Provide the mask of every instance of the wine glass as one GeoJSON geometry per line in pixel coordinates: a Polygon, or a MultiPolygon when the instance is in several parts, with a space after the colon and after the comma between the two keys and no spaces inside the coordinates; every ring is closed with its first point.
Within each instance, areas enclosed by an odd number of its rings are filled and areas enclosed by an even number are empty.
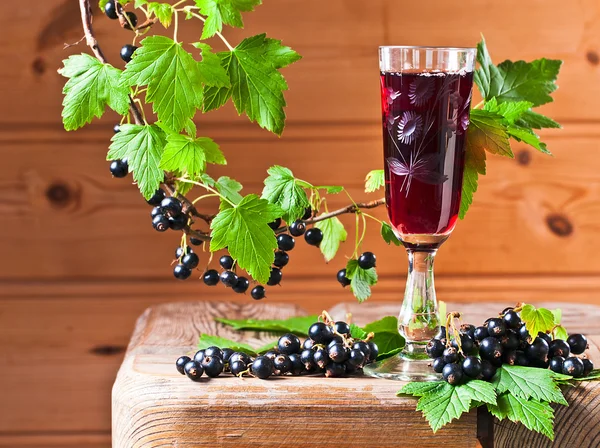
{"type": "Polygon", "coordinates": [[[440,331],[440,320],[434,286],[433,265],[436,252],[455,227],[459,213],[465,161],[465,144],[469,118],[476,48],[384,46],[379,48],[386,205],[391,226],[408,253],[409,269],[403,303],[399,315],[399,332],[406,340],[405,349],[398,355],[365,367],[364,372],[368,375],[401,380],[436,380],[440,377],[430,366],[425,350],[426,343],[440,331]]]}

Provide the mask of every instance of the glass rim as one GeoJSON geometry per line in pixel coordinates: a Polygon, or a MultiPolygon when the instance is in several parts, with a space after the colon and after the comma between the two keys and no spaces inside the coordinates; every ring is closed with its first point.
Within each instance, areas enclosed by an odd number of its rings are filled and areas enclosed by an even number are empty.
{"type": "Polygon", "coordinates": [[[379,49],[406,49],[429,50],[442,50],[463,51],[476,51],[476,47],[459,47],[437,46],[414,46],[392,45],[387,46],[379,46],[379,49]]]}

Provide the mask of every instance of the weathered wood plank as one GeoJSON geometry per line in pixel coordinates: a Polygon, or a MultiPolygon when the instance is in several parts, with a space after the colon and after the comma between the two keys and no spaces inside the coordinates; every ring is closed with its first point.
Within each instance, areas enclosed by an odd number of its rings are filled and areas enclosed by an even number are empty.
{"type": "Polygon", "coordinates": [[[109,432],[79,432],[50,433],[38,432],[40,433],[16,434],[18,433],[8,434],[0,434],[0,447],[3,448],[104,448],[111,448],[111,436],[109,432]]]}
{"type": "MultiPolygon", "coordinates": [[[[446,446],[476,446],[475,413],[471,414],[434,435],[419,414],[414,412],[414,400],[395,396],[399,383],[363,377],[331,380],[321,377],[281,378],[270,381],[225,377],[194,383],[180,376],[173,368],[173,360],[187,350],[193,350],[194,335],[214,326],[211,317],[220,313],[209,303],[176,303],[152,308],[139,319],[134,338],[119,372],[113,391],[113,444],[116,448],[155,447],[167,441],[180,445],[191,444],[198,446],[228,446],[295,447],[306,446],[307,433],[313,444],[326,447],[339,446],[341,433],[346,446],[398,447],[398,428],[402,428],[402,446],[436,447],[442,439],[446,446]]],[[[262,308],[256,305],[255,309],[264,318],[284,318],[290,314],[290,309],[262,308]]],[[[217,332],[226,337],[237,336],[230,329],[219,326],[217,332]]],[[[250,339],[241,338],[251,343],[256,335],[250,334],[250,339]]]]}

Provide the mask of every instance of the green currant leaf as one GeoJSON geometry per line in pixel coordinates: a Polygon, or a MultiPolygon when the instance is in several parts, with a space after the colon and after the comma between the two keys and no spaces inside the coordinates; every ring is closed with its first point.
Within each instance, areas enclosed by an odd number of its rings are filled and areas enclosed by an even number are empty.
{"type": "Polygon", "coordinates": [[[202,107],[203,100],[202,95],[203,85],[207,80],[201,72],[201,66],[188,52],[183,49],[181,44],[163,36],[153,36],[143,39],[141,47],[136,50],[131,61],[127,65],[121,76],[121,85],[132,86],[147,86],[146,101],[153,104],[153,109],[160,121],[174,132],[180,132],[195,114],[197,109],[202,107]]]}
{"type": "Polygon", "coordinates": [[[416,397],[420,397],[445,388],[446,381],[436,381],[422,382],[414,381],[406,384],[395,394],[399,396],[402,395],[411,395],[416,397]]]}
{"type": "Polygon", "coordinates": [[[260,198],[256,195],[250,194],[242,199],[240,203],[233,207],[222,210],[217,214],[211,223],[212,237],[210,248],[212,252],[228,247],[230,253],[240,267],[245,270],[258,282],[265,283],[269,280],[271,265],[274,259],[274,251],[277,247],[277,242],[273,231],[267,224],[281,216],[283,212],[278,206],[260,198]]]}
{"type": "Polygon", "coordinates": [[[514,139],[519,142],[522,142],[531,146],[541,152],[547,154],[551,155],[551,151],[547,150],[546,144],[541,141],[539,136],[534,132],[530,129],[515,125],[510,125],[507,129],[507,133],[514,139]]]}
{"type": "Polygon", "coordinates": [[[397,246],[401,246],[403,244],[402,243],[397,237],[394,233],[391,227],[388,223],[382,222],[381,233],[381,235],[385,242],[389,245],[392,243],[397,246]]]}
{"type": "Polygon", "coordinates": [[[261,4],[262,0],[195,0],[196,4],[200,9],[200,13],[206,17],[201,39],[206,39],[212,37],[218,32],[222,31],[224,24],[234,27],[243,28],[242,12],[250,12],[254,10],[254,7],[261,4]]]}
{"type": "Polygon", "coordinates": [[[484,110],[500,115],[504,118],[507,124],[513,124],[525,114],[525,112],[529,111],[533,105],[532,103],[526,101],[510,102],[498,103],[497,99],[494,97],[485,103],[484,110]]]}
{"type": "Polygon", "coordinates": [[[233,319],[215,318],[216,321],[228,326],[237,331],[263,331],[268,332],[291,333],[303,336],[307,336],[309,327],[318,320],[318,315],[311,315],[309,316],[297,316],[286,319],[241,319],[237,320],[233,319]]]}
{"type": "Polygon", "coordinates": [[[200,63],[200,68],[205,84],[217,87],[230,87],[230,81],[229,76],[221,64],[221,60],[219,56],[212,52],[212,48],[207,44],[199,42],[191,44],[201,51],[202,60],[200,63]]]}
{"type": "Polygon", "coordinates": [[[346,277],[351,280],[351,289],[357,299],[361,303],[368,299],[371,294],[371,287],[377,283],[377,274],[375,268],[365,269],[359,268],[357,259],[350,259],[347,264],[346,269],[346,277]]]}
{"type": "Polygon", "coordinates": [[[557,88],[556,81],[562,62],[558,60],[539,59],[531,62],[519,61],[504,61],[496,67],[492,61],[483,38],[478,45],[477,59],[480,65],[474,76],[474,80],[486,101],[495,96],[499,102],[512,101],[527,101],[537,106],[553,101],[551,95],[557,88]]]}
{"type": "Polygon", "coordinates": [[[536,308],[535,306],[528,304],[524,304],[520,313],[522,319],[525,323],[530,335],[535,338],[539,332],[548,333],[552,330],[555,324],[555,319],[552,311],[542,308],[536,308]]]}
{"type": "Polygon", "coordinates": [[[156,192],[164,178],[164,171],[158,166],[166,143],[164,132],[157,125],[147,126],[125,124],[120,126],[120,131],[113,136],[109,151],[106,160],[127,159],[129,168],[143,196],[148,199],[156,192]]]}
{"type": "Polygon", "coordinates": [[[173,16],[173,8],[170,4],[166,3],[154,2],[149,2],[147,7],[150,14],[154,14],[156,17],[165,28],[168,28],[171,24],[173,16]]]}
{"type": "Polygon", "coordinates": [[[63,90],[64,97],[62,114],[64,126],[67,131],[75,130],[91,122],[94,117],[100,118],[103,114],[107,105],[121,115],[126,115],[129,107],[129,89],[119,84],[120,70],[108,64],[103,64],[95,58],[86,54],[72,55],[63,62],[64,66],[59,70],[60,74],[68,78],[63,90]]]}
{"type": "Polygon", "coordinates": [[[517,122],[521,126],[534,129],[553,128],[563,128],[560,124],[550,118],[530,110],[524,113],[517,122]]]}
{"type": "Polygon", "coordinates": [[[300,180],[295,178],[291,170],[287,168],[276,165],[269,168],[267,171],[269,175],[264,181],[264,188],[261,197],[278,206],[284,211],[283,219],[290,224],[304,215],[306,208],[311,206],[305,191],[300,184],[300,180]]]}
{"type": "Polygon", "coordinates": [[[587,375],[585,377],[573,378],[570,380],[579,382],[584,381],[589,381],[596,380],[600,379],[600,369],[594,369],[587,375]]]}
{"type": "Polygon", "coordinates": [[[339,248],[341,242],[346,241],[347,233],[342,222],[336,217],[317,222],[314,227],[321,229],[323,235],[323,239],[320,245],[320,249],[327,263],[334,258],[339,248]]]}
{"type": "Polygon", "coordinates": [[[242,189],[242,184],[233,179],[232,179],[227,176],[221,176],[214,185],[218,192],[234,204],[238,204],[242,201],[243,197],[239,193],[242,189]]]}
{"type": "Polygon", "coordinates": [[[350,325],[350,336],[355,339],[359,339],[363,340],[367,337],[368,333],[358,326],[352,323],[350,325]]]}
{"type": "Polygon", "coordinates": [[[547,369],[540,369],[531,367],[515,366],[504,364],[498,370],[492,382],[499,393],[508,392],[513,395],[525,399],[532,398],[538,400],[568,405],[559,387],[555,381],[555,373],[547,369]]]}
{"type": "MultiPolygon", "coordinates": [[[[198,176],[198,180],[203,183],[211,187],[215,187],[216,181],[209,175],[205,173],[203,173],[198,176]]],[[[241,186],[240,184],[240,188],[241,190],[241,186]]]]}
{"type": "Polygon", "coordinates": [[[365,179],[365,192],[370,193],[377,191],[385,185],[385,179],[384,170],[373,170],[368,173],[365,179]]]}
{"type": "Polygon", "coordinates": [[[160,167],[165,170],[188,174],[194,176],[203,172],[206,170],[206,163],[220,164],[222,165],[226,164],[226,160],[219,147],[212,139],[205,137],[194,138],[184,135],[171,133],[167,135],[167,143],[161,158],[160,167]]]}
{"type": "Polygon", "coordinates": [[[554,440],[554,431],[553,427],[554,411],[550,405],[546,402],[540,401],[533,399],[527,399],[515,396],[509,393],[501,395],[497,398],[497,404],[487,404],[487,407],[491,414],[501,420],[507,418],[516,423],[521,423],[530,430],[546,435],[550,440],[554,440]]]}
{"type": "Polygon", "coordinates": [[[302,58],[296,52],[289,48],[281,45],[281,41],[267,38],[265,34],[260,34],[243,40],[240,44],[231,51],[218,53],[222,65],[228,74],[232,87],[210,87],[205,90],[204,112],[222,107],[231,96],[239,114],[245,113],[251,121],[255,121],[262,127],[278,135],[282,134],[285,123],[285,117],[284,108],[286,104],[283,93],[288,87],[286,81],[278,70],[302,58]]]}
{"type": "MultiPolygon", "coordinates": [[[[314,189],[319,190],[324,190],[329,194],[337,194],[343,191],[345,187],[341,186],[315,186],[314,189]]],[[[306,187],[310,189],[310,186],[306,187]]]]}

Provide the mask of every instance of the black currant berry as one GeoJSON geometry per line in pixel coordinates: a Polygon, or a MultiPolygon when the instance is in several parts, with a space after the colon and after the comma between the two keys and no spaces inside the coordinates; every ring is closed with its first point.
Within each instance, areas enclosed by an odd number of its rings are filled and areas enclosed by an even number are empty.
{"type": "Polygon", "coordinates": [[[576,357],[570,357],[564,360],[562,374],[573,376],[575,378],[583,376],[584,368],[584,364],[582,360],[576,357]]]}
{"type": "Polygon", "coordinates": [[[268,225],[272,230],[276,230],[281,226],[281,222],[282,222],[281,218],[277,218],[276,220],[268,224],[268,225]]]}
{"type": "Polygon", "coordinates": [[[235,353],[231,348],[223,348],[222,351],[222,358],[225,364],[228,364],[230,361],[231,356],[235,353]]]}
{"type": "Polygon", "coordinates": [[[488,360],[497,360],[502,358],[502,346],[500,342],[496,339],[492,337],[487,337],[480,342],[479,352],[481,357],[488,360]]]}
{"type": "Polygon", "coordinates": [[[491,336],[496,337],[500,337],[504,335],[506,331],[506,326],[502,319],[498,318],[492,318],[487,322],[487,326],[488,332],[491,336]]]}
{"type": "Polygon", "coordinates": [[[570,347],[565,341],[560,339],[557,339],[552,341],[549,345],[549,354],[548,356],[552,358],[556,356],[560,356],[564,358],[568,357],[570,353],[570,347]]]}
{"type": "Polygon", "coordinates": [[[519,346],[520,342],[519,338],[516,333],[512,330],[507,330],[504,336],[503,335],[500,339],[502,345],[505,350],[516,350],[519,346]]]}
{"type": "Polygon", "coordinates": [[[347,363],[357,368],[361,368],[364,364],[367,359],[364,353],[360,350],[356,349],[351,349],[353,350],[350,350],[348,358],[347,363]]]}
{"type": "MultiPolygon", "coordinates": [[[[471,353],[475,348],[475,344],[473,340],[466,334],[461,334],[460,337],[461,344],[461,348],[464,354],[466,355],[471,353]]],[[[458,350],[458,343],[456,339],[454,339],[451,345],[458,350]]]]}
{"type": "Polygon", "coordinates": [[[487,329],[487,326],[480,326],[475,329],[474,334],[474,339],[477,341],[481,341],[490,335],[487,329]]]}
{"type": "Polygon", "coordinates": [[[305,240],[307,244],[318,247],[322,241],[323,239],[323,234],[321,230],[317,228],[310,228],[312,229],[308,229],[304,235],[305,240]]]}
{"type": "Polygon", "coordinates": [[[445,364],[442,373],[443,378],[451,385],[457,385],[461,383],[463,378],[463,371],[461,365],[455,363],[445,364]]]}
{"type": "Polygon", "coordinates": [[[334,333],[333,338],[328,345],[328,348],[335,344],[339,343],[343,343],[344,341],[343,337],[337,334],[335,334],[334,333]]]}
{"type": "Polygon", "coordinates": [[[426,351],[427,355],[431,358],[437,358],[443,355],[443,351],[444,351],[446,347],[444,345],[439,339],[433,339],[428,342],[428,343],[426,347],[426,351]]]}
{"type": "Polygon", "coordinates": [[[229,359],[229,362],[232,363],[236,361],[240,361],[244,363],[245,364],[249,364],[252,360],[250,356],[245,353],[241,352],[234,352],[229,359]]]}
{"type": "MultiPolygon", "coordinates": [[[[118,19],[117,8],[114,0],[109,0],[106,4],[104,10],[106,16],[110,19],[114,20],[118,19]]],[[[119,5],[119,12],[123,8],[119,5]]]]}
{"type": "Polygon", "coordinates": [[[126,29],[131,30],[136,27],[138,22],[137,15],[133,12],[126,12],[125,15],[127,20],[123,27],[126,29]]]}
{"type": "Polygon", "coordinates": [[[205,349],[204,350],[204,356],[207,357],[218,357],[222,359],[223,359],[223,352],[219,347],[215,346],[211,346],[205,349]]]}
{"type": "Polygon", "coordinates": [[[376,256],[371,252],[363,252],[358,259],[358,264],[361,269],[368,269],[372,268],[376,266],[376,256]]]}
{"type": "Polygon", "coordinates": [[[158,189],[153,195],[150,199],[146,200],[148,204],[156,207],[160,206],[161,202],[165,197],[165,193],[163,189],[158,189]]]}
{"type": "Polygon", "coordinates": [[[278,268],[274,267],[271,270],[269,278],[267,285],[272,286],[278,285],[281,282],[283,275],[282,271],[278,268]]]}
{"type": "Polygon", "coordinates": [[[178,213],[169,217],[169,227],[173,230],[180,230],[184,229],[187,225],[188,220],[188,216],[186,214],[182,213],[178,213]]]}
{"type": "Polygon", "coordinates": [[[435,339],[439,339],[441,340],[447,337],[447,334],[445,326],[440,326],[438,330],[438,331],[434,337],[435,339]]]}
{"type": "Polygon", "coordinates": [[[238,278],[238,277],[234,272],[230,271],[223,271],[220,275],[220,280],[225,286],[229,287],[233,287],[237,284],[238,278]]]}
{"type": "Polygon", "coordinates": [[[269,378],[272,374],[274,369],[274,365],[272,360],[265,356],[258,356],[253,362],[250,367],[253,375],[261,379],[265,379],[269,378]]]}
{"type": "Polygon", "coordinates": [[[337,273],[337,281],[344,287],[345,287],[351,284],[351,280],[347,278],[347,271],[345,268],[340,270],[337,273]]]}
{"type": "Polygon", "coordinates": [[[232,268],[234,264],[234,260],[231,256],[227,255],[223,255],[219,260],[219,263],[222,268],[228,270],[232,269],[232,268]]]}
{"type": "Polygon", "coordinates": [[[477,379],[481,375],[482,369],[482,363],[480,359],[476,357],[472,356],[468,356],[463,360],[462,365],[462,369],[465,375],[471,378],[477,379]]]}
{"type": "Polygon", "coordinates": [[[544,339],[549,345],[552,341],[552,337],[548,334],[544,332],[538,332],[538,337],[544,339]]]}
{"type": "Polygon", "coordinates": [[[259,285],[255,287],[254,287],[251,292],[251,297],[255,300],[260,300],[266,297],[264,286],[260,285],[259,285]]]}
{"type": "Polygon", "coordinates": [[[200,350],[196,352],[193,358],[194,361],[200,364],[203,362],[205,355],[205,354],[204,350],[200,350]]]}
{"type": "Polygon", "coordinates": [[[584,335],[580,334],[576,334],[568,336],[567,343],[570,347],[571,353],[576,355],[581,354],[587,349],[588,343],[587,339],[584,335]]]}
{"type": "Polygon", "coordinates": [[[313,371],[316,365],[314,358],[314,351],[310,349],[306,349],[301,352],[300,356],[301,362],[302,362],[304,366],[306,371],[313,371]]]}
{"type": "Polygon", "coordinates": [[[334,333],[331,327],[322,322],[318,322],[313,324],[309,327],[308,334],[313,341],[318,344],[328,344],[333,338],[334,333]]]}
{"type": "Polygon", "coordinates": [[[341,334],[350,334],[350,327],[346,322],[342,321],[336,321],[334,325],[334,329],[336,333],[341,334]]]}
{"type": "Polygon", "coordinates": [[[302,221],[303,219],[305,221],[309,219],[313,216],[313,212],[311,207],[307,207],[305,210],[303,217],[302,215],[302,221]]]}
{"type": "Polygon", "coordinates": [[[203,241],[199,239],[194,237],[190,237],[190,244],[194,245],[195,246],[199,246],[203,244],[203,241]]]}
{"type": "Polygon", "coordinates": [[[308,338],[304,340],[302,344],[302,348],[303,350],[308,349],[313,349],[314,345],[315,344],[313,340],[309,338],[308,338]]]}
{"type": "Polygon", "coordinates": [[[185,250],[181,247],[178,247],[176,250],[175,255],[177,259],[181,258],[184,254],[188,254],[192,252],[192,250],[188,247],[187,246],[185,250]]]}
{"type": "Polygon", "coordinates": [[[279,338],[277,347],[280,353],[288,355],[293,353],[297,353],[300,351],[301,343],[300,339],[296,336],[290,333],[287,333],[279,338]]]}
{"type": "Polygon", "coordinates": [[[279,268],[283,268],[284,267],[288,264],[289,260],[289,255],[284,251],[277,251],[275,253],[273,265],[279,268]]]}
{"type": "Polygon", "coordinates": [[[314,351],[313,358],[315,363],[320,369],[324,369],[329,363],[329,355],[327,350],[321,349],[316,349],[318,350],[314,351]]]}
{"type": "Polygon", "coordinates": [[[295,246],[295,241],[293,237],[287,234],[281,234],[276,237],[278,238],[277,239],[278,249],[282,251],[288,251],[292,250],[295,246]]]}
{"type": "Polygon", "coordinates": [[[505,364],[512,365],[516,365],[516,362],[517,354],[516,350],[504,350],[503,353],[502,362],[505,364]]]}
{"type": "Polygon", "coordinates": [[[123,159],[124,160],[113,160],[110,164],[109,168],[112,175],[116,178],[124,178],[128,173],[128,165],[127,160],[123,159]]]}
{"type": "Polygon", "coordinates": [[[529,360],[523,351],[519,350],[516,350],[515,364],[519,366],[529,366],[530,362],[529,360]]]}
{"type": "Polygon", "coordinates": [[[550,361],[550,365],[549,367],[553,372],[562,374],[564,361],[565,361],[564,357],[560,356],[554,356],[550,361]]]}
{"type": "Polygon", "coordinates": [[[163,211],[161,207],[159,206],[155,206],[151,211],[151,217],[153,218],[158,215],[163,213],[163,211]]]}
{"type": "Polygon", "coordinates": [[[346,368],[344,364],[338,363],[329,363],[325,368],[325,377],[340,377],[346,374],[346,368]]]}
{"type": "Polygon", "coordinates": [[[291,370],[292,364],[287,354],[280,354],[273,359],[274,370],[278,375],[282,375],[289,372],[291,370]]]}
{"type": "Polygon", "coordinates": [[[300,355],[296,354],[290,354],[289,357],[292,366],[290,371],[292,375],[299,375],[305,371],[305,369],[304,365],[301,360],[300,355]]]}
{"type": "Polygon", "coordinates": [[[476,328],[474,325],[470,324],[462,324],[460,328],[460,333],[465,334],[471,338],[471,339],[475,340],[475,332],[476,328]]]}
{"type": "Polygon", "coordinates": [[[520,317],[517,312],[513,311],[514,310],[509,310],[504,314],[503,318],[504,324],[505,322],[506,327],[513,329],[518,329],[520,326],[522,322],[520,317]]]}
{"type": "Polygon", "coordinates": [[[442,356],[446,364],[453,363],[457,361],[458,360],[458,356],[457,349],[453,347],[447,347],[443,352],[442,356]]]}
{"type": "Polygon", "coordinates": [[[490,362],[487,360],[482,360],[482,366],[481,375],[482,379],[486,381],[490,381],[495,375],[496,371],[496,367],[490,362]]]}
{"type": "Polygon", "coordinates": [[[547,357],[546,358],[542,360],[538,359],[529,359],[528,357],[529,362],[529,366],[537,368],[546,369],[549,367],[550,361],[547,357]]]}
{"type": "Polygon", "coordinates": [[[534,341],[530,345],[526,347],[525,352],[526,356],[531,360],[536,360],[543,361],[547,360],[549,352],[549,346],[545,339],[540,337],[536,337],[534,341]]]}
{"type": "Polygon", "coordinates": [[[113,126],[113,131],[115,134],[121,131],[120,127],[122,126],[118,123],[113,126]]]}
{"type": "Polygon", "coordinates": [[[584,365],[584,369],[583,376],[586,376],[590,374],[594,368],[594,365],[592,361],[586,358],[587,359],[582,359],[582,361],[584,365]]]}
{"type": "Polygon", "coordinates": [[[215,356],[210,356],[206,355],[203,361],[202,366],[206,375],[212,378],[219,376],[223,372],[224,368],[224,363],[221,357],[215,356]]]}
{"type": "Polygon", "coordinates": [[[239,277],[236,284],[232,288],[235,293],[245,293],[248,289],[250,285],[249,279],[245,277],[239,277]]]}
{"type": "Polygon", "coordinates": [[[192,273],[190,269],[185,266],[181,264],[177,264],[174,269],[173,273],[175,277],[176,278],[180,280],[184,280],[190,277],[192,273]]]}
{"type": "Polygon", "coordinates": [[[167,197],[161,201],[160,205],[166,213],[173,215],[181,213],[182,209],[182,205],[180,201],[173,197],[167,197]]]}
{"type": "Polygon", "coordinates": [[[186,356],[182,356],[176,360],[176,366],[177,370],[180,374],[185,375],[186,373],[184,369],[184,368],[187,363],[191,361],[190,357],[186,356]]]}
{"type": "Polygon", "coordinates": [[[123,61],[127,63],[131,61],[134,51],[138,48],[134,46],[129,44],[127,44],[122,47],[120,51],[120,55],[123,61]]]}
{"type": "Polygon", "coordinates": [[[289,231],[292,236],[297,237],[301,236],[305,233],[306,229],[306,225],[301,220],[297,220],[289,226],[289,231]]]}
{"type": "Polygon", "coordinates": [[[370,349],[368,343],[363,341],[357,341],[352,345],[352,349],[357,349],[363,352],[364,353],[367,360],[370,358],[370,349]]]}
{"type": "Polygon", "coordinates": [[[437,373],[442,373],[443,369],[446,364],[441,356],[433,360],[432,364],[433,370],[437,373]]]}
{"type": "Polygon", "coordinates": [[[182,257],[181,263],[186,267],[190,269],[194,269],[198,266],[199,262],[199,258],[197,254],[192,252],[187,254],[182,257]]]}
{"type": "Polygon", "coordinates": [[[532,339],[527,329],[525,324],[522,324],[519,328],[517,332],[520,339],[521,340],[530,343],[531,339],[532,339]]]}
{"type": "Polygon", "coordinates": [[[246,363],[242,361],[232,361],[234,362],[230,362],[230,366],[229,369],[232,374],[236,376],[238,376],[248,368],[246,363]]]}
{"type": "Polygon", "coordinates": [[[368,344],[370,351],[370,355],[369,353],[368,358],[369,362],[372,362],[376,360],[379,354],[379,350],[377,345],[374,341],[370,341],[366,344],[368,344]]]}
{"type": "Polygon", "coordinates": [[[340,343],[336,343],[328,348],[328,353],[331,360],[336,363],[343,363],[348,359],[349,353],[348,349],[344,345],[340,343]]]}
{"type": "Polygon", "coordinates": [[[214,286],[218,284],[219,280],[219,273],[215,270],[214,269],[210,269],[205,272],[203,276],[203,282],[208,286],[214,286]]]}
{"type": "Polygon", "coordinates": [[[204,372],[203,366],[199,364],[194,361],[189,361],[184,367],[184,372],[191,380],[195,381],[199,381],[204,372]]]}

